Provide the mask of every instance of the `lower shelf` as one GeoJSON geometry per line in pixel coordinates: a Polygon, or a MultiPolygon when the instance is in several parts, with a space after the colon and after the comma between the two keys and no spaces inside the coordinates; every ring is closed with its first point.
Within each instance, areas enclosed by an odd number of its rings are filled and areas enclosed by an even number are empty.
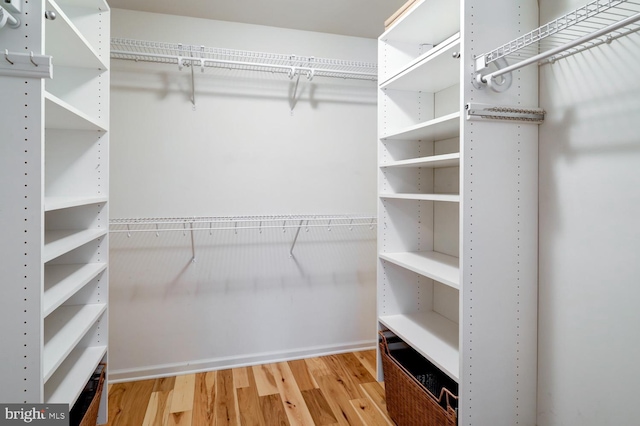
{"type": "Polygon", "coordinates": [[[105,355],[107,350],[107,346],[95,346],[97,347],[76,348],[66,359],[60,366],[55,373],[45,384],[45,403],[67,403],[71,408],[76,401],[83,389],[85,385],[105,355]]]}
{"type": "Polygon", "coordinates": [[[459,379],[459,365],[458,324],[434,312],[421,312],[409,314],[382,316],[378,321],[429,360],[455,381],[459,379]]]}

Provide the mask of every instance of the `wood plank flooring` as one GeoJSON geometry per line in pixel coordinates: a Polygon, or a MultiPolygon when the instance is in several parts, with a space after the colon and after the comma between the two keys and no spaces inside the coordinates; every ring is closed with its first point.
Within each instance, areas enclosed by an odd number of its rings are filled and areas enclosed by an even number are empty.
{"type": "Polygon", "coordinates": [[[386,409],[383,384],[376,382],[375,377],[376,366],[375,351],[371,350],[255,366],[184,375],[174,377],[114,384],[109,386],[109,426],[116,426],[306,426],[393,426],[386,409]]]}

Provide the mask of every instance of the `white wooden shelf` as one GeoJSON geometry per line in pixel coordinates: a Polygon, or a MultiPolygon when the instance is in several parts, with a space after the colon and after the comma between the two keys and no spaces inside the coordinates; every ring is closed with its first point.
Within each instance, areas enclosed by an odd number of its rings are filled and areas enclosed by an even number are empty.
{"type": "Polygon", "coordinates": [[[58,4],[55,0],[46,0],[46,9],[51,10],[56,12],[57,16],[56,20],[46,20],[45,25],[47,44],[45,53],[54,57],[54,65],[70,67],[99,69],[104,70],[108,70],[108,64],[102,61],[100,57],[89,42],[77,28],[58,4]]]}
{"type": "Polygon", "coordinates": [[[428,51],[396,72],[393,76],[380,85],[380,89],[386,89],[410,91],[421,91],[435,93],[459,83],[459,58],[454,57],[454,53],[460,53],[460,34],[457,33],[437,46],[428,51]]]}
{"type": "Polygon", "coordinates": [[[66,208],[77,207],[87,205],[103,203],[108,201],[108,196],[79,196],[75,197],[69,196],[68,197],[56,196],[49,197],[45,195],[45,201],[44,203],[45,211],[52,211],[66,208]]]}
{"type": "Polygon", "coordinates": [[[98,121],[56,96],[48,92],[45,92],[45,128],[54,129],[67,129],[86,130],[107,131],[98,121]]]}
{"type": "Polygon", "coordinates": [[[44,382],[48,380],[71,352],[86,333],[94,324],[107,308],[106,304],[89,304],[87,305],[79,305],[61,306],[46,318],[45,322],[43,364],[44,382]]]}
{"type": "Polygon", "coordinates": [[[58,264],[45,266],[44,285],[43,314],[45,317],[50,314],[84,286],[106,269],[106,263],[90,263],[86,264],[58,264]]]}
{"type": "Polygon", "coordinates": [[[440,43],[451,35],[460,31],[460,0],[421,0],[411,7],[411,10],[396,20],[389,29],[378,38],[383,41],[388,40],[417,44],[424,43],[435,45],[440,43]]]}
{"type": "Polygon", "coordinates": [[[79,7],[103,11],[109,11],[110,8],[105,0],[57,0],[58,4],[64,7],[69,6],[75,7],[79,7]]]}
{"type": "Polygon", "coordinates": [[[459,258],[441,253],[432,251],[427,251],[423,252],[379,253],[380,258],[417,273],[459,290],[460,288],[460,281],[459,258]]]}
{"type": "Polygon", "coordinates": [[[381,136],[381,140],[411,140],[434,141],[452,138],[460,135],[460,112],[458,111],[416,125],[400,129],[390,133],[381,136]]]}
{"type": "Polygon", "coordinates": [[[409,168],[413,167],[430,168],[439,168],[459,166],[460,164],[460,153],[453,153],[451,154],[443,154],[397,161],[380,164],[380,168],[409,168]]]}
{"type": "Polygon", "coordinates": [[[80,246],[107,234],[107,229],[88,229],[84,230],[71,230],[45,231],[45,245],[43,251],[43,262],[47,262],[80,246]]]}
{"type": "Polygon", "coordinates": [[[107,350],[107,346],[94,346],[96,347],[76,348],[58,368],[53,376],[46,382],[44,387],[45,393],[44,401],[47,403],[69,403],[70,408],[74,404],[88,381],[98,365],[105,355],[107,350]]]}
{"type": "Polygon", "coordinates": [[[459,373],[458,324],[432,311],[385,316],[379,317],[379,322],[386,327],[421,354],[454,380],[458,381],[459,373]]]}
{"type": "Polygon", "coordinates": [[[452,202],[460,202],[460,194],[427,194],[393,193],[381,193],[379,198],[386,199],[399,199],[410,200],[429,201],[452,202]]]}

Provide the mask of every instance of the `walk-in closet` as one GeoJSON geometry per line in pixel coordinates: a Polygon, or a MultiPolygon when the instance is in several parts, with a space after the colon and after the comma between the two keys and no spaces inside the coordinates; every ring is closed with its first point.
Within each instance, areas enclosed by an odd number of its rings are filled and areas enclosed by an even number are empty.
{"type": "Polygon", "coordinates": [[[318,1],[0,0],[0,424],[143,425],[543,426],[640,424],[640,405],[634,402],[640,355],[640,222],[640,0],[390,0],[318,1]]]}

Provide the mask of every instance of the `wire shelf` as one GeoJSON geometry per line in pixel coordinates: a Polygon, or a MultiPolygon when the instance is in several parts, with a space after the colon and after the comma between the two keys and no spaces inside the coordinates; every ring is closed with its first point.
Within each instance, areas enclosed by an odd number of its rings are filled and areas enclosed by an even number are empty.
{"type": "Polygon", "coordinates": [[[481,88],[488,86],[497,93],[508,90],[512,82],[512,72],[529,65],[552,63],[560,59],[637,32],[640,28],[640,5],[639,1],[623,0],[595,0],[540,27],[514,40],[484,54],[474,57],[475,65],[474,87],[481,88]],[[490,66],[493,62],[495,70],[491,71],[490,66]]]}
{"type": "Polygon", "coordinates": [[[329,231],[334,227],[347,227],[352,230],[356,227],[365,226],[372,230],[376,230],[376,217],[368,215],[267,215],[263,216],[196,217],[154,218],[111,219],[109,225],[110,233],[126,233],[129,238],[134,233],[155,233],[157,237],[161,233],[178,231],[190,235],[192,262],[196,260],[196,248],[194,236],[195,231],[232,231],[236,233],[240,230],[257,230],[261,233],[265,229],[281,229],[284,233],[288,229],[295,229],[295,234],[289,250],[289,256],[293,258],[293,252],[301,229],[307,231],[311,228],[324,228],[329,231]]]}
{"type": "Polygon", "coordinates": [[[115,233],[155,232],[178,231],[230,230],[249,229],[265,229],[274,228],[285,229],[292,228],[296,229],[301,227],[306,228],[323,227],[327,228],[345,226],[351,227],[358,226],[364,226],[375,227],[377,217],[364,215],[266,215],[264,216],[239,216],[215,217],[152,218],[110,219],[110,232],[115,233]]]}
{"type": "Polygon", "coordinates": [[[311,57],[207,47],[194,45],[136,40],[120,38],[111,38],[111,59],[117,59],[172,64],[182,67],[199,67],[203,70],[210,67],[286,74],[291,78],[297,75],[303,75],[310,79],[316,76],[321,77],[367,80],[375,81],[377,77],[377,64],[365,62],[311,57]]]}

